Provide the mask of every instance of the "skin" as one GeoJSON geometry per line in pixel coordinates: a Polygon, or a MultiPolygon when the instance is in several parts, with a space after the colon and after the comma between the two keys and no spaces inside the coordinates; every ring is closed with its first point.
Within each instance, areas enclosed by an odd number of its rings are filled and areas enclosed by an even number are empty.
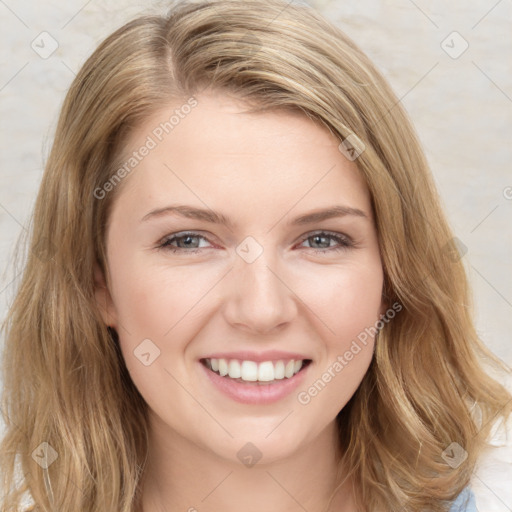
{"type": "MultiPolygon", "coordinates": [[[[371,362],[374,345],[373,339],[306,405],[299,403],[296,395],[318,380],[366,327],[373,326],[386,309],[382,299],[383,272],[368,189],[356,166],[338,150],[339,141],[324,128],[300,114],[276,111],[257,114],[243,113],[244,105],[226,93],[210,92],[197,96],[198,105],[158,144],[124,180],[115,200],[107,229],[108,290],[103,277],[97,273],[97,298],[107,324],[118,330],[123,355],[133,381],[150,407],[150,448],[142,502],[144,512],[177,511],[294,511],[324,512],[335,487],[336,455],[343,451],[336,434],[335,418],[357,389],[371,362]],[[262,405],[240,404],[221,394],[207,379],[198,360],[213,351],[245,350],[261,351],[274,349],[304,353],[313,360],[306,383],[277,403],[262,405]],[[234,221],[234,228],[170,214],[140,221],[149,211],[177,203],[219,211],[234,221]],[[366,216],[347,215],[297,226],[289,224],[295,217],[334,205],[343,205],[362,210],[366,216]],[[184,231],[194,231],[206,238],[192,238],[193,254],[182,239],[172,242],[181,252],[156,247],[166,236],[184,231]],[[263,253],[251,264],[239,256],[235,249],[249,235],[263,247],[263,253]],[[159,348],[160,356],[146,367],[133,352],[147,338],[159,348]],[[241,463],[236,453],[249,441],[263,454],[257,464],[250,468],[241,463]],[[313,235],[323,229],[351,238],[355,246],[334,251],[341,244],[334,238],[316,239],[313,235]]],[[[143,145],[148,135],[181,104],[172,104],[135,130],[125,146],[132,151],[143,145]]],[[[350,479],[338,490],[332,509],[347,512],[355,510],[350,479]]]]}

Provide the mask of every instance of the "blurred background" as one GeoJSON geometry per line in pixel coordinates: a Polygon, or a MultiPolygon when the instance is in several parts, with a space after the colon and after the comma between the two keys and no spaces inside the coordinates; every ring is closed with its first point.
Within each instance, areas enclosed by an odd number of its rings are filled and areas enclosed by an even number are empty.
{"type": "MultiPolygon", "coordinates": [[[[512,366],[512,60],[512,0],[382,0],[312,0],[307,2],[348,34],[369,56],[389,81],[412,119],[424,148],[473,287],[476,325],[481,338],[507,365],[512,366]]],[[[164,12],[169,3],[162,1],[145,2],[129,0],[48,0],[44,2],[0,0],[1,47],[0,76],[0,319],[4,318],[21,276],[13,264],[14,248],[19,235],[26,230],[65,93],[78,70],[102,39],[130,19],[141,13],[164,12]]],[[[501,498],[484,510],[512,510],[512,496],[504,497],[503,491],[493,489],[491,479],[482,483],[501,498]]]]}

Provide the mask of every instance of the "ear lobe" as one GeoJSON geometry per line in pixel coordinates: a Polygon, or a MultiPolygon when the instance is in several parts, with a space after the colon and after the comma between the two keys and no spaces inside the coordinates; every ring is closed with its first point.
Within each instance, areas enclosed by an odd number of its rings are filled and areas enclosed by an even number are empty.
{"type": "Polygon", "coordinates": [[[111,295],[109,291],[102,271],[99,265],[96,262],[94,270],[94,280],[96,304],[105,324],[110,327],[116,328],[117,324],[117,316],[115,312],[115,307],[111,295]]]}

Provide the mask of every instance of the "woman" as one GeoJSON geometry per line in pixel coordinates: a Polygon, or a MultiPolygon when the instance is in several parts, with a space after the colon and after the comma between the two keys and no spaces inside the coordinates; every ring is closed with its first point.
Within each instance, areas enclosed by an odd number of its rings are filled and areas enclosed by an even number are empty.
{"type": "Polygon", "coordinates": [[[345,35],[309,8],[272,0],[179,3],[167,16],[141,16],[107,38],[83,66],[66,97],[34,211],[31,246],[24,277],[6,323],[4,411],[7,432],[1,447],[5,487],[2,511],[19,510],[22,493],[27,489],[40,510],[149,512],[164,510],[298,510],[319,511],[474,510],[470,478],[496,416],[509,416],[511,395],[482,369],[482,355],[500,368],[500,363],[477,338],[469,311],[467,282],[454,239],[445,221],[420,144],[400,103],[370,61],[345,35]],[[12,490],[16,454],[22,464],[23,486],[12,490]]]}

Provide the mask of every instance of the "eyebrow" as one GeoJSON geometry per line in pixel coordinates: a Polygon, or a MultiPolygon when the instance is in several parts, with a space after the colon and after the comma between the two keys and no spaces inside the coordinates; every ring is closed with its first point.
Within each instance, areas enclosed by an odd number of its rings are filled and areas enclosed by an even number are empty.
{"type": "MultiPolygon", "coordinates": [[[[211,223],[224,225],[230,228],[234,227],[233,221],[221,213],[208,209],[199,208],[187,205],[172,205],[155,209],[146,214],[140,221],[145,222],[151,219],[165,216],[173,214],[188,218],[205,221],[211,223]]],[[[318,222],[328,219],[349,216],[354,216],[368,219],[367,214],[360,209],[342,205],[336,205],[323,209],[313,211],[295,218],[288,224],[295,225],[303,225],[318,222]]]]}

